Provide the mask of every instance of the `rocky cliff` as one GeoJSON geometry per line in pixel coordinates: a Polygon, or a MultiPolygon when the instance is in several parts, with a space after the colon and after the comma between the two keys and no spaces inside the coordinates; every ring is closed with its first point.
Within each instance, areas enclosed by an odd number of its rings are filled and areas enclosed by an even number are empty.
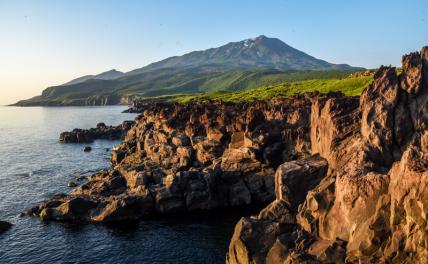
{"type": "MultiPolygon", "coordinates": [[[[122,144],[112,152],[112,169],[100,172],[90,177],[87,183],[78,187],[69,195],[60,194],[30,210],[29,214],[37,215],[46,220],[64,220],[113,221],[138,218],[147,214],[211,209],[220,207],[246,205],[252,203],[268,203],[274,199],[274,175],[276,167],[285,161],[307,156],[310,150],[309,123],[312,100],[322,96],[318,94],[306,94],[279,101],[242,103],[238,104],[214,102],[205,103],[177,104],[158,103],[146,105],[144,113],[137,118],[134,125],[128,132],[122,144]]],[[[330,96],[343,98],[340,94],[330,96]]]]}
{"type": "Polygon", "coordinates": [[[143,113],[138,117],[122,143],[112,154],[112,169],[91,175],[88,182],[78,187],[69,195],[59,194],[29,210],[29,214],[38,216],[45,220],[106,222],[140,218],[148,214],[200,210],[262,202],[271,203],[256,216],[240,219],[231,241],[227,261],[233,263],[427,263],[428,252],[428,47],[420,51],[403,57],[403,71],[398,77],[394,68],[382,66],[375,74],[373,83],[357,98],[334,94],[323,95],[315,93],[298,95],[282,100],[229,103],[213,102],[182,104],[155,103],[142,106],[143,113]]]}
{"type": "Polygon", "coordinates": [[[403,73],[397,76],[394,68],[382,67],[375,73],[373,84],[366,88],[357,104],[350,104],[339,98],[328,98],[312,103],[310,133],[311,153],[321,156],[283,163],[275,172],[276,200],[254,217],[241,219],[237,225],[230,245],[228,263],[410,263],[427,263],[428,257],[428,50],[426,46],[420,53],[413,53],[403,57],[403,73]]]}

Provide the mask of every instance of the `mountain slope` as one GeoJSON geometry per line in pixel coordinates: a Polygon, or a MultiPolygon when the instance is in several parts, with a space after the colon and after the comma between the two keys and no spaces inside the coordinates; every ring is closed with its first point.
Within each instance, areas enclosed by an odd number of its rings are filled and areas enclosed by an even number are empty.
{"type": "Polygon", "coordinates": [[[345,64],[333,64],[313,57],[288,45],[277,38],[269,38],[263,35],[252,39],[248,39],[238,42],[232,42],[218,48],[213,48],[201,51],[197,51],[191,52],[182,56],[171,57],[159,62],[153,63],[145,67],[127,73],[127,75],[145,72],[156,69],[164,68],[209,65],[214,65],[225,66],[234,68],[249,69],[263,68],[266,69],[275,69],[284,71],[291,70],[351,70],[355,68],[345,64]]]}
{"type": "Polygon", "coordinates": [[[326,79],[332,77],[336,78],[346,76],[352,71],[362,69],[343,64],[333,64],[313,57],[289,46],[278,39],[259,36],[259,37],[238,42],[232,42],[218,48],[192,52],[181,56],[172,57],[126,73],[122,73],[115,70],[92,76],[84,76],[59,86],[50,87],[44,90],[40,96],[18,102],[16,105],[28,106],[33,105],[82,105],[127,103],[135,97],[152,97],[164,95],[207,92],[223,90],[242,90],[277,82],[297,81],[311,79],[326,79]]]}
{"type": "Polygon", "coordinates": [[[112,70],[101,73],[97,75],[86,75],[72,80],[62,85],[70,85],[84,82],[91,79],[106,80],[110,80],[115,79],[121,77],[125,75],[123,72],[118,71],[114,69],[112,69],[112,70]]]}

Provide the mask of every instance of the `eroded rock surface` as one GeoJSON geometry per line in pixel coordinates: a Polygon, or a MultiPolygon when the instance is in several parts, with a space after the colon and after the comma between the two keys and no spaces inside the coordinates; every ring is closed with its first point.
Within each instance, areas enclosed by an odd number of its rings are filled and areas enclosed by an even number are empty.
{"type": "Polygon", "coordinates": [[[373,83],[365,89],[357,104],[342,98],[329,98],[315,101],[312,105],[310,131],[311,154],[316,156],[302,160],[286,162],[277,168],[275,179],[276,200],[254,217],[241,219],[237,225],[229,248],[228,263],[428,263],[428,50],[426,46],[422,51],[403,56],[403,71],[398,77],[394,68],[382,66],[375,74],[373,83]]]}
{"type": "Polygon", "coordinates": [[[122,144],[113,150],[111,161],[113,167],[106,171],[101,171],[89,177],[87,182],[73,190],[69,195],[59,194],[29,210],[29,215],[36,215],[46,220],[73,221],[94,221],[101,222],[136,219],[148,214],[158,213],[163,214],[183,211],[204,210],[222,207],[247,205],[253,203],[269,203],[275,199],[275,169],[284,162],[310,156],[310,118],[313,102],[330,98],[352,102],[356,99],[345,97],[341,94],[332,94],[326,97],[316,93],[302,95],[297,95],[288,99],[263,102],[235,103],[208,102],[204,103],[176,104],[159,103],[147,104],[133,126],[128,132],[122,144]]]}

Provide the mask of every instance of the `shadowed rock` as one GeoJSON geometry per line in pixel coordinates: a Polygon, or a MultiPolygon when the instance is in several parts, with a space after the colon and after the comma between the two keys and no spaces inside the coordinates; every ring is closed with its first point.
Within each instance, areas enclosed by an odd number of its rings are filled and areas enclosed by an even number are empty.
{"type": "Polygon", "coordinates": [[[60,141],[66,143],[90,143],[98,139],[114,140],[123,139],[127,132],[132,126],[135,123],[132,121],[124,121],[121,125],[115,126],[107,126],[103,123],[97,124],[96,128],[86,129],[75,129],[69,132],[62,132],[60,135],[60,141]]]}
{"type": "Polygon", "coordinates": [[[10,229],[13,225],[11,223],[4,221],[0,221],[0,234],[4,233],[5,232],[10,229]]]}
{"type": "MultiPolygon", "coordinates": [[[[135,124],[128,132],[122,144],[115,148],[112,153],[112,169],[97,173],[88,178],[88,182],[79,186],[69,195],[56,196],[32,209],[30,213],[41,217],[46,220],[73,221],[115,221],[139,218],[148,214],[200,210],[270,202],[275,198],[274,177],[276,167],[285,161],[309,155],[310,150],[309,123],[312,101],[317,100],[325,100],[321,94],[313,93],[305,95],[297,95],[289,99],[264,102],[236,103],[237,104],[216,102],[181,104],[156,104],[147,105],[142,115],[137,118],[135,124]],[[69,202],[78,199],[86,211],[81,213],[70,209],[69,202]]],[[[339,94],[331,94],[330,98],[346,98],[339,94]]],[[[97,129],[103,129],[105,125],[99,124],[97,129]]]]}

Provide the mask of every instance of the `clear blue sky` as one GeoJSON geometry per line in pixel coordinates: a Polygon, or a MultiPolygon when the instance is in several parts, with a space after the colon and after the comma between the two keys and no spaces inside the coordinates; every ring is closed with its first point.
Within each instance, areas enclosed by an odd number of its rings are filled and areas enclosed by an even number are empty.
{"type": "Polygon", "coordinates": [[[335,63],[343,63],[370,68],[385,64],[399,65],[402,54],[419,49],[424,45],[428,45],[428,0],[385,1],[326,1],[281,0],[263,1],[201,1],[171,1],[158,0],[146,1],[81,1],[77,0],[63,1],[40,1],[0,0],[0,104],[11,103],[17,100],[39,94],[47,86],[60,84],[78,76],[97,73],[114,68],[125,72],[173,55],[180,55],[190,51],[219,46],[231,41],[236,41],[260,35],[279,38],[288,44],[313,56],[335,63]]]}

